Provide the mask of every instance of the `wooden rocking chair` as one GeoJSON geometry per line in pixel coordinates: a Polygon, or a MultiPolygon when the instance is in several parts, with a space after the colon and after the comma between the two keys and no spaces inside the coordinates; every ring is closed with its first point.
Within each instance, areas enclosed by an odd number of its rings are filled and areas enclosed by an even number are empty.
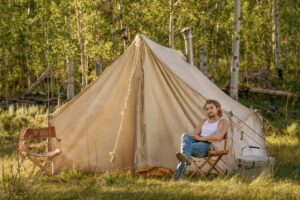
{"type": "Polygon", "coordinates": [[[29,175],[33,180],[43,173],[43,172],[51,176],[54,172],[53,162],[52,159],[61,153],[60,146],[60,139],[56,138],[55,127],[48,127],[46,128],[35,128],[37,129],[30,128],[26,128],[22,129],[20,136],[19,143],[19,151],[23,159],[28,159],[33,163],[33,167],[29,175]],[[55,138],[57,145],[56,143],[56,148],[52,151],[50,140],[55,138]],[[36,166],[38,168],[37,173],[35,170],[36,166]]]}
{"type": "MultiPolygon", "coordinates": [[[[200,159],[201,158],[194,158],[194,156],[191,160],[191,162],[193,165],[201,175],[201,176],[206,177],[214,170],[217,174],[222,175],[220,174],[225,174],[225,172],[223,172],[223,170],[217,167],[217,163],[220,161],[223,156],[228,154],[227,145],[227,133],[222,140],[223,145],[223,149],[219,150],[215,150],[213,149],[209,151],[207,156],[200,159]],[[205,172],[203,168],[207,165],[209,165],[208,170],[205,172]],[[204,162],[203,160],[204,158],[204,162]]],[[[195,172],[191,174],[193,175],[197,172],[195,172]]]]}

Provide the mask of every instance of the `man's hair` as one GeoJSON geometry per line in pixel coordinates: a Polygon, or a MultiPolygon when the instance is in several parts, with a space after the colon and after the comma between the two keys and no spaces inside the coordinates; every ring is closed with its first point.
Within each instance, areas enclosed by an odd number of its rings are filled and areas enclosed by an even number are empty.
{"type": "Polygon", "coordinates": [[[209,104],[213,104],[218,110],[218,116],[221,117],[222,117],[222,112],[221,105],[218,101],[210,99],[208,99],[207,101],[206,99],[205,105],[204,103],[203,109],[206,110],[206,106],[209,104]]]}

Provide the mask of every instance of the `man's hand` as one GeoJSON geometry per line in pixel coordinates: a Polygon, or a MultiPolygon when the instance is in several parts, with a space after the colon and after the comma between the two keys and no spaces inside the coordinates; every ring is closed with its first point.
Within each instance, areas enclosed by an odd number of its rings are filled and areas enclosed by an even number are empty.
{"type": "Polygon", "coordinates": [[[192,136],[195,141],[203,141],[203,137],[201,137],[201,136],[197,134],[198,135],[195,134],[193,135],[192,136]]]}
{"type": "Polygon", "coordinates": [[[196,128],[193,132],[193,135],[199,135],[201,133],[201,129],[200,128],[196,128]]]}
{"type": "Polygon", "coordinates": [[[196,135],[200,135],[201,133],[202,126],[206,119],[205,119],[201,120],[201,121],[196,127],[193,132],[193,136],[196,135]]]}

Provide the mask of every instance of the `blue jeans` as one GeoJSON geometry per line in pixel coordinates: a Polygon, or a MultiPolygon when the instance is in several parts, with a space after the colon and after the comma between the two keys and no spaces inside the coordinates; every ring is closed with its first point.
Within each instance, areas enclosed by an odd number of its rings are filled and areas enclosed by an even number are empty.
{"type": "MultiPolygon", "coordinates": [[[[207,142],[199,142],[194,140],[189,134],[185,133],[184,132],[181,136],[181,153],[185,155],[189,159],[192,157],[190,156],[197,157],[205,157],[210,149],[211,144],[207,142]]],[[[186,170],[186,163],[184,162],[180,162],[177,166],[177,168],[175,178],[178,179],[183,176],[186,170]]]]}

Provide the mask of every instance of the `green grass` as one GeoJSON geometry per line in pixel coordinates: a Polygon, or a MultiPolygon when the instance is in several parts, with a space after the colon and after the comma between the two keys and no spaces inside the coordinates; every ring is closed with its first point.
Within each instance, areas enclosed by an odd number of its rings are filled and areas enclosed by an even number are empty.
{"type": "Polygon", "coordinates": [[[267,177],[259,177],[249,182],[244,182],[237,176],[220,177],[212,176],[206,179],[199,177],[185,177],[181,180],[176,182],[170,181],[170,177],[149,177],[136,174],[130,175],[123,173],[106,174],[85,173],[78,171],[71,171],[62,173],[51,177],[43,176],[32,183],[25,178],[24,168],[18,169],[17,154],[15,153],[8,155],[4,154],[1,158],[0,189],[0,195],[1,199],[28,199],[32,200],[45,199],[128,199],[221,199],[299,199],[300,195],[300,143],[298,138],[291,136],[283,136],[273,135],[267,137],[269,150],[276,159],[275,169],[273,178],[267,177]],[[7,188],[4,192],[4,184],[7,188]]]}
{"type": "Polygon", "coordinates": [[[242,182],[239,178],[235,177],[207,179],[195,178],[185,178],[177,182],[173,182],[165,178],[144,177],[136,175],[112,174],[97,174],[99,175],[80,174],[75,177],[69,174],[73,171],[52,177],[45,177],[41,179],[33,185],[24,182],[16,197],[20,199],[109,199],[197,199],[201,198],[206,199],[299,199],[300,191],[300,187],[298,183],[293,181],[260,177],[250,183],[242,182]]]}
{"type": "Polygon", "coordinates": [[[287,136],[278,136],[274,135],[272,136],[268,136],[267,139],[268,143],[269,141],[268,147],[269,151],[273,154],[271,155],[276,158],[275,173],[275,178],[277,178],[295,181],[299,183],[300,183],[300,144],[299,139],[300,138],[291,136],[285,135],[287,136]]]}

